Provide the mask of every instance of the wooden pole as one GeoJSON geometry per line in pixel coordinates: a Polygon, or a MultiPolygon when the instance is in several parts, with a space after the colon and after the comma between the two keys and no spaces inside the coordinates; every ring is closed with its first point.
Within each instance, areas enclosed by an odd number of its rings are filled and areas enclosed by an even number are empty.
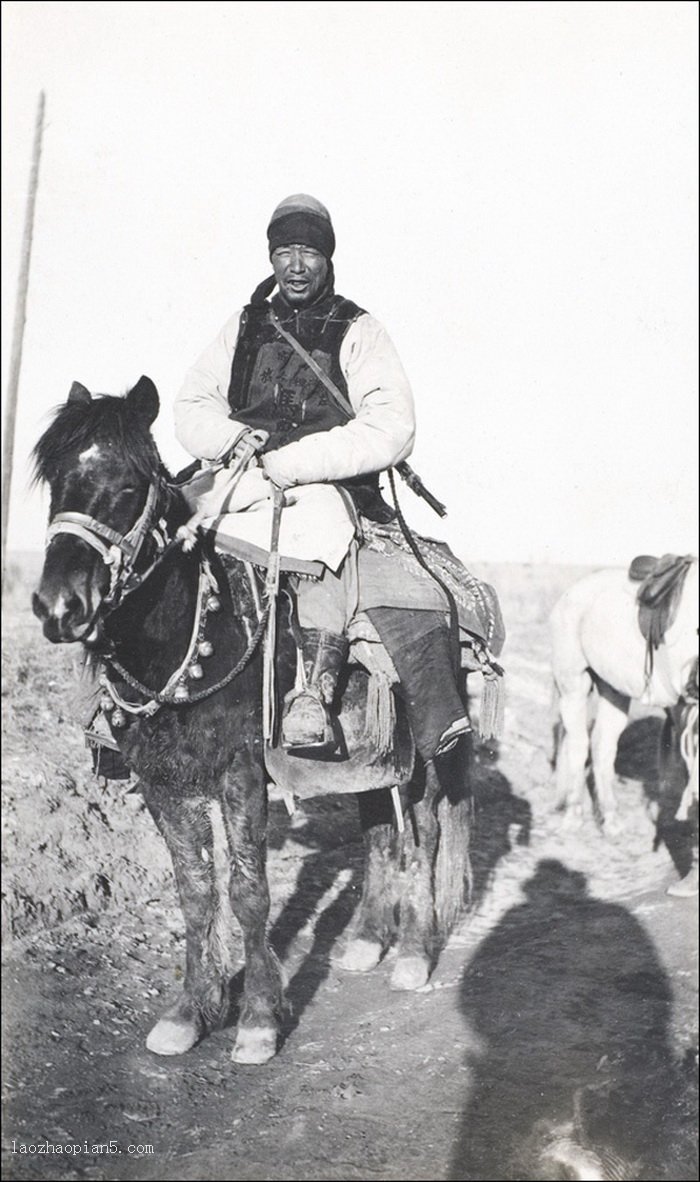
{"type": "Polygon", "coordinates": [[[7,534],[12,473],[17,402],[23,343],[35,209],[43,131],[45,104],[45,95],[42,90],[39,97],[24,225],[8,384],[5,417],[5,433],[3,453],[2,498],[2,582],[4,587],[7,534]]]}

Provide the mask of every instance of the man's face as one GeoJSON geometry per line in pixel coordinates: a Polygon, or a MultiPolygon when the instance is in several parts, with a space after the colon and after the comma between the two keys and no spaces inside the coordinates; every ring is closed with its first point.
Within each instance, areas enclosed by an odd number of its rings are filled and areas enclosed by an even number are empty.
{"type": "Polygon", "coordinates": [[[324,287],[328,274],[328,262],[324,255],[314,248],[299,243],[277,247],[271,257],[275,277],[280,291],[288,303],[296,307],[302,307],[312,303],[324,287]]]}

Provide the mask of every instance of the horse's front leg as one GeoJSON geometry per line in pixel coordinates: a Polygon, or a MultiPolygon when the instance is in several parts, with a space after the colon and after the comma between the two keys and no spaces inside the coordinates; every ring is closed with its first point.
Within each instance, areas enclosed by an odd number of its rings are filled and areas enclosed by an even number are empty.
{"type": "Polygon", "coordinates": [[[366,972],[377,965],[391,942],[395,930],[394,911],[397,894],[397,877],[399,866],[400,839],[394,820],[394,812],[389,789],[378,789],[358,794],[358,806],[364,846],[364,868],[362,896],[352,932],[343,951],[333,962],[340,968],[356,972],[366,972]]]}
{"type": "Polygon", "coordinates": [[[242,755],[236,768],[235,783],[231,773],[227,777],[223,794],[223,814],[230,851],[230,895],[232,910],[242,929],[245,955],[244,989],[232,1059],[240,1064],[263,1064],[276,1054],[282,1007],[282,977],[280,965],[268,943],[267,934],[270,900],[266,871],[267,792],[264,768],[252,756],[242,755]]]}
{"type": "Polygon", "coordinates": [[[227,989],[230,970],[227,954],[227,942],[220,933],[222,919],[216,887],[210,802],[204,798],[162,798],[144,789],[144,796],[148,807],[167,844],[172,859],[186,930],[186,968],[183,994],[175,1004],[164,1013],[147,1038],[147,1048],[160,1056],[186,1053],[206,1032],[223,1023],[227,1007],[227,989]]]}

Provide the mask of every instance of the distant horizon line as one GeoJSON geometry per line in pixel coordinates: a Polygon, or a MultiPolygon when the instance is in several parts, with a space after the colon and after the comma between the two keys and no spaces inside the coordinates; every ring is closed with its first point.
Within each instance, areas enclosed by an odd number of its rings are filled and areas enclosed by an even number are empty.
{"type": "MultiPolygon", "coordinates": [[[[616,566],[625,567],[625,563],[588,562],[560,560],[534,560],[471,558],[468,563],[475,565],[511,566],[524,567],[544,567],[569,568],[586,570],[592,567],[611,567],[616,566]]],[[[6,553],[6,566],[10,565],[13,561],[20,564],[25,561],[34,561],[45,552],[43,547],[28,547],[21,549],[8,549],[6,553]]]]}

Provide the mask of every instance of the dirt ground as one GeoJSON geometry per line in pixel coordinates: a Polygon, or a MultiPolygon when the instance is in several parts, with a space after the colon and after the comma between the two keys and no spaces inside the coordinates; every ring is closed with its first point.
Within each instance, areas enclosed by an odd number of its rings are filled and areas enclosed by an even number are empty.
{"type": "MultiPolygon", "coordinates": [[[[290,820],[281,803],[271,805],[269,874],[273,899],[273,942],[289,978],[285,1037],[279,1056],[265,1067],[245,1068],[231,1063],[232,1028],[213,1034],[182,1059],[156,1059],[143,1045],[150,1026],[177,993],[183,972],[184,935],[166,856],[138,793],[128,784],[97,785],[70,705],[76,653],[46,644],[28,609],[29,565],[10,568],[4,615],[4,990],[4,1177],[16,1179],[515,1179],[618,1178],[681,1180],[697,1178],[697,899],[669,898],[664,889],[689,868],[694,834],[673,821],[675,789],[660,795],[655,757],[662,719],[638,709],[622,738],[618,758],[624,837],[606,841],[591,817],[580,830],[567,830],[555,810],[550,767],[551,709],[546,616],[555,598],[582,571],[528,567],[473,567],[498,588],[510,637],[503,658],[509,678],[505,733],[502,742],[476,748],[472,905],[442,954],[428,987],[412,995],[389,991],[392,955],[367,975],[351,976],[334,969],[331,958],[350,922],[360,893],[361,851],[354,801],[342,797],[310,802],[290,820]]],[[[233,982],[232,1024],[241,974],[233,982]]]]}

